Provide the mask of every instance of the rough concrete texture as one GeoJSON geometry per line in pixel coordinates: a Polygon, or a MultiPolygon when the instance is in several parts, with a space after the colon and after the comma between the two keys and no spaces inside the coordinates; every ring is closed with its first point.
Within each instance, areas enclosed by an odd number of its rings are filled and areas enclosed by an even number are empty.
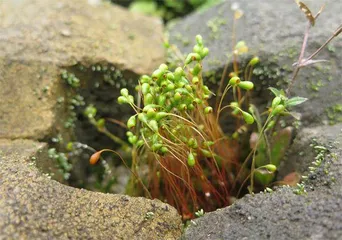
{"type": "MultiPolygon", "coordinates": [[[[170,42],[177,45],[183,53],[189,53],[192,49],[197,34],[202,34],[205,44],[211,51],[203,63],[205,75],[214,72],[220,78],[223,67],[227,60],[227,54],[231,55],[232,45],[233,12],[231,8],[233,2],[237,2],[244,14],[237,22],[236,29],[236,41],[244,40],[249,48],[248,60],[254,55],[260,56],[261,62],[255,69],[253,80],[256,86],[254,103],[258,106],[272,97],[267,87],[272,86],[276,87],[285,85],[292,75],[292,64],[298,60],[305,27],[307,23],[304,13],[300,11],[294,1],[270,0],[254,1],[244,0],[236,1],[228,0],[202,13],[196,13],[169,25],[170,37],[170,42]]],[[[299,74],[297,81],[292,89],[291,95],[295,95],[309,98],[311,100],[295,109],[302,114],[304,124],[314,126],[322,124],[337,122],[337,118],[341,119],[341,112],[338,117],[328,113],[337,103],[342,104],[342,96],[340,91],[342,68],[341,54],[342,50],[342,38],[338,37],[323,51],[314,59],[325,59],[329,62],[314,65],[302,70],[299,74]]],[[[308,56],[327,40],[342,22],[342,6],[339,1],[325,1],[326,7],[318,19],[316,25],[310,30],[308,50],[305,56],[308,56]]],[[[323,3],[321,1],[307,0],[305,2],[315,14],[320,8],[323,3]]]]}
{"type": "Polygon", "coordinates": [[[306,128],[298,135],[292,147],[291,162],[297,162],[296,168],[291,169],[306,174],[308,167],[315,158],[311,145],[313,142],[330,150],[325,157],[322,165],[310,177],[306,185],[307,194],[299,195],[294,194],[292,188],[287,187],[283,187],[272,193],[260,193],[253,195],[247,195],[228,208],[220,209],[215,212],[209,213],[198,219],[186,231],[183,238],[188,239],[269,239],[341,239],[342,232],[342,124],[331,127],[323,126],[325,127],[306,128]]]}
{"type": "Polygon", "coordinates": [[[0,239],[175,239],[179,238],[181,231],[181,221],[180,217],[175,209],[157,200],[148,200],[141,198],[131,198],[126,196],[96,193],[80,189],[75,189],[61,184],[44,175],[38,171],[32,158],[47,147],[45,143],[40,143],[29,140],[0,140],[0,239]]]}
{"type": "Polygon", "coordinates": [[[66,97],[66,91],[63,82],[60,78],[60,70],[72,66],[78,63],[87,66],[98,63],[113,65],[119,69],[137,74],[149,73],[164,60],[164,52],[162,44],[162,23],[157,19],[131,13],[121,8],[102,1],[94,5],[89,4],[87,0],[77,0],[73,1],[63,0],[54,1],[36,0],[22,0],[18,1],[0,1],[0,126],[0,138],[7,138],[12,139],[19,138],[42,139],[51,136],[56,129],[63,128],[62,123],[63,117],[58,111],[65,112],[66,106],[57,103],[57,98],[66,97]]]}

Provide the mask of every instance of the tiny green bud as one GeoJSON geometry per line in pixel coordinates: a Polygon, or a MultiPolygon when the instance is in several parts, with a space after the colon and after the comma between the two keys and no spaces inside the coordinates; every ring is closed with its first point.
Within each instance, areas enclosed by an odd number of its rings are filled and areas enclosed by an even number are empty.
{"type": "Polygon", "coordinates": [[[264,166],[268,171],[272,173],[276,171],[277,169],[278,168],[274,165],[272,164],[268,164],[264,166]]]}
{"type": "Polygon", "coordinates": [[[194,104],[202,104],[202,100],[198,98],[195,98],[193,101],[194,104]]]}
{"type": "Polygon", "coordinates": [[[188,166],[192,167],[195,166],[196,161],[195,160],[194,154],[191,152],[188,154],[188,157],[187,162],[188,166]]]}
{"type": "Polygon", "coordinates": [[[157,112],[156,115],[155,119],[158,121],[162,119],[163,118],[164,118],[169,114],[165,112],[157,112]]]}
{"type": "Polygon", "coordinates": [[[254,123],[254,119],[252,115],[244,111],[242,111],[242,114],[244,119],[247,124],[252,124],[254,123]]]}
{"type": "Polygon", "coordinates": [[[253,89],[254,85],[252,82],[248,81],[243,81],[239,83],[238,86],[243,89],[248,90],[249,90],[253,89]]]}
{"type": "Polygon", "coordinates": [[[203,44],[203,39],[201,35],[196,35],[196,41],[198,45],[202,46],[203,44]]]}
{"type": "Polygon", "coordinates": [[[207,148],[215,144],[214,143],[213,141],[204,141],[203,143],[203,147],[207,148]]]}
{"type": "Polygon", "coordinates": [[[127,99],[127,102],[130,103],[134,103],[134,97],[131,95],[129,95],[127,99]]]}
{"type": "Polygon", "coordinates": [[[149,125],[153,131],[157,132],[159,128],[158,125],[157,121],[155,120],[150,120],[149,123],[149,125]]]}
{"type": "Polygon", "coordinates": [[[233,77],[229,80],[229,84],[233,86],[234,86],[240,83],[241,81],[239,77],[235,76],[233,77]]]}
{"type": "Polygon", "coordinates": [[[119,96],[118,98],[118,102],[119,104],[123,104],[128,102],[127,98],[123,96],[119,96]]]}
{"type": "Polygon", "coordinates": [[[89,107],[88,105],[84,111],[84,114],[89,118],[94,118],[96,116],[97,110],[93,105],[89,105],[89,107]]]}
{"type": "Polygon", "coordinates": [[[192,110],[194,109],[194,105],[191,103],[187,105],[187,109],[192,110]]]}
{"type": "Polygon", "coordinates": [[[163,63],[163,64],[160,65],[159,68],[162,72],[164,72],[168,70],[168,66],[167,65],[163,63]]]}
{"type": "Polygon", "coordinates": [[[188,64],[192,62],[193,61],[197,61],[201,60],[201,56],[199,54],[195,53],[191,53],[189,54],[188,54],[187,58],[186,56],[185,64],[188,64]]]}
{"type": "Polygon", "coordinates": [[[197,63],[193,69],[192,69],[191,73],[195,76],[197,76],[202,69],[202,67],[200,63],[197,63]]]}
{"type": "Polygon", "coordinates": [[[201,151],[204,156],[210,158],[208,157],[212,157],[212,153],[210,151],[203,149],[201,149],[201,151]]]}
{"type": "Polygon", "coordinates": [[[258,57],[254,57],[249,61],[251,62],[249,62],[251,66],[253,66],[259,63],[260,61],[258,57]]]}
{"type": "Polygon", "coordinates": [[[102,128],[105,126],[105,119],[102,118],[98,120],[96,126],[97,124],[97,127],[101,129],[102,128]]]}
{"type": "Polygon", "coordinates": [[[175,86],[173,83],[169,83],[166,87],[166,91],[170,91],[174,90],[175,86]]]}
{"type": "Polygon", "coordinates": [[[272,108],[274,108],[279,105],[282,99],[279,97],[275,97],[272,102],[272,108]]]}
{"type": "Polygon", "coordinates": [[[143,83],[141,87],[141,88],[143,95],[145,95],[149,92],[150,88],[150,84],[146,83],[143,83]]]}
{"type": "Polygon", "coordinates": [[[180,104],[178,108],[180,111],[183,111],[187,110],[187,105],[185,104],[180,104]]]}
{"type": "Polygon", "coordinates": [[[209,86],[204,85],[203,88],[204,93],[208,95],[212,94],[211,93],[211,92],[208,87],[209,86]]]}
{"type": "Polygon", "coordinates": [[[146,114],[142,113],[139,113],[138,116],[138,118],[141,122],[146,123],[147,123],[147,119],[146,114]]]}
{"type": "Polygon", "coordinates": [[[202,50],[202,47],[197,44],[193,47],[193,52],[200,54],[202,50]]]}
{"type": "Polygon", "coordinates": [[[156,152],[162,147],[164,146],[160,143],[156,143],[152,145],[152,151],[154,152],[156,152]]]}
{"type": "Polygon", "coordinates": [[[183,75],[184,75],[184,71],[181,67],[177,67],[175,70],[174,74],[175,78],[175,79],[180,80],[183,75]]]}
{"type": "Polygon", "coordinates": [[[135,144],[137,142],[138,138],[137,136],[133,135],[134,136],[130,136],[128,139],[128,140],[131,144],[135,144]]]}
{"type": "Polygon", "coordinates": [[[175,101],[179,101],[182,97],[180,93],[178,92],[176,92],[173,98],[174,98],[175,101]]]}
{"type": "Polygon", "coordinates": [[[196,85],[197,84],[199,83],[199,78],[196,76],[195,75],[192,79],[192,83],[196,85]]]}
{"type": "Polygon", "coordinates": [[[137,147],[139,148],[140,147],[144,145],[144,141],[141,139],[137,141],[136,146],[137,147]]]}
{"type": "Polygon", "coordinates": [[[208,114],[213,112],[213,108],[209,106],[205,108],[204,111],[205,114],[208,114]]]}
{"type": "Polygon", "coordinates": [[[166,100],[166,96],[164,95],[159,95],[158,98],[158,105],[163,106],[165,105],[166,100]]]}
{"type": "Polygon", "coordinates": [[[281,113],[285,110],[285,106],[283,105],[279,105],[277,106],[272,110],[272,114],[273,116],[281,113]]]}
{"type": "Polygon", "coordinates": [[[169,152],[166,146],[162,146],[159,150],[162,155],[164,155],[169,152]]]}
{"type": "Polygon", "coordinates": [[[145,75],[144,75],[140,78],[140,82],[143,83],[149,83],[151,79],[149,76],[145,75]]]}
{"type": "Polygon", "coordinates": [[[171,81],[173,81],[175,77],[173,73],[169,72],[168,74],[167,72],[167,79],[171,81]]]}
{"type": "Polygon", "coordinates": [[[147,117],[151,119],[152,117],[153,119],[156,114],[155,110],[152,108],[150,108],[147,112],[147,114],[146,112],[147,117]]]}
{"type": "Polygon", "coordinates": [[[152,79],[155,80],[159,79],[164,73],[162,70],[158,69],[156,70],[152,73],[152,79]]]}
{"type": "Polygon", "coordinates": [[[127,137],[129,137],[133,136],[133,133],[131,131],[127,131],[126,133],[127,137]]]}
{"type": "Polygon", "coordinates": [[[273,120],[269,122],[266,128],[266,130],[268,130],[274,127],[275,123],[275,121],[273,120]]]}
{"type": "Polygon", "coordinates": [[[128,89],[124,88],[120,90],[121,95],[125,97],[128,97],[129,94],[128,89]]]}
{"type": "Polygon", "coordinates": [[[200,54],[200,55],[202,59],[208,55],[209,53],[209,49],[205,47],[206,48],[203,48],[200,54]]]}
{"type": "Polygon", "coordinates": [[[145,106],[153,103],[153,98],[152,94],[148,93],[144,96],[144,104],[145,106]]]}

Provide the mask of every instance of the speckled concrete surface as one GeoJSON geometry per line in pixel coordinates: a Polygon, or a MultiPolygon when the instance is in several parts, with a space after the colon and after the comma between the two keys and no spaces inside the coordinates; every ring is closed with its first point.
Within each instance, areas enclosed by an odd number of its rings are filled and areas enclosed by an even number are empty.
{"type": "Polygon", "coordinates": [[[142,198],[132,198],[127,196],[97,193],[65,186],[40,173],[35,166],[33,157],[46,148],[46,144],[27,140],[18,140],[12,141],[0,140],[0,239],[178,239],[181,233],[181,220],[176,210],[168,205],[156,200],[149,200],[142,198]],[[147,219],[145,214],[152,211],[153,217],[147,219]]]}

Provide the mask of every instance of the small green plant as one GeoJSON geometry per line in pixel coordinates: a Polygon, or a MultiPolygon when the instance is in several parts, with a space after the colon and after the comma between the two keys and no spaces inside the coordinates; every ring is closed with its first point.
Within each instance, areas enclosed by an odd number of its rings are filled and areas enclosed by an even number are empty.
{"type": "MultiPolygon", "coordinates": [[[[323,48],[320,48],[308,58],[303,59],[307,40],[307,31],[304,39],[301,53],[292,78],[286,91],[269,87],[274,96],[267,111],[261,112],[250,102],[251,91],[255,87],[252,79],[253,69],[261,60],[257,57],[252,57],[244,68],[240,68],[238,58],[249,50],[244,41],[235,42],[235,28],[233,28],[233,47],[231,55],[234,70],[228,75],[228,63],[224,69],[218,90],[215,94],[204,82],[202,71],[202,62],[209,53],[200,34],[196,36],[196,43],[192,52],[185,57],[183,65],[171,70],[167,64],[162,64],[150,76],[144,75],[140,78],[134,94],[125,88],[121,89],[118,103],[130,106],[135,113],[127,120],[126,126],[129,145],[106,130],[103,119],[95,120],[96,110],[92,105],[86,109],[85,114],[93,125],[106,134],[132,154],[130,167],[132,175],[126,189],[129,195],[142,195],[153,198],[158,198],[176,207],[186,221],[196,215],[229,205],[234,197],[238,197],[247,190],[252,193],[259,189],[266,189],[267,193],[272,191],[269,187],[274,179],[286,147],[290,144],[291,130],[279,128],[279,119],[283,116],[291,115],[297,117],[290,109],[308,100],[299,96],[290,97],[290,90],[301,68],[314,63],[312,59],[323,48]],[[228,111],[236,123],[236,130],[232,133],[224,133],[219,123],[222,111],[228,111]],[[241,141],[250,131],[254,131],[250,137],[251,152],[245,156],[241,141]],[[142,168],[148,167],[148,172],[144,175],[142,168]],[[216,104],[210,104],[214,95],[216,104]],[[226,104],[227,98],[230,103],[226,104]]],[[[92,165],[99,160],[102,153],[107,151],[117,154],[114,150],[104,149],[93,154],[90,159],[92,165]]],[[[234,21],[241,17],[242,11],[235,9],[234,21]]],[[[297,189],[299,194],[305,192],[304,185],[299,184],[297,189]]],[[[311,27],[320,12],[313,19],[308,16],[311,27]]],[[[341,31],[341,27],[333,35],[337,36],[341,31]]],[[[168,43],[166,47],[173,48],[168,43]]]]}

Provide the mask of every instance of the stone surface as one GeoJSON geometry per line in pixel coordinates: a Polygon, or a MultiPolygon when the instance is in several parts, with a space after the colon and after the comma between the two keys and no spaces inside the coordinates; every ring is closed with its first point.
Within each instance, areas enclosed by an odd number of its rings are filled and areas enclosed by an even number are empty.
{"type": "Polygon", "coordinates": [[[121,8],[102,1],[98,4],[92,5],[86,0],[77,0],[73,1],[63,0],[54,1],[36,0],[22,0],[18,1],[0,1],[0,127],[0,138],[17,139],[15,138],[45,139],[64,129],[64,122],[67,117],[60,113],[65,113],[68,107],[66,103],[56,103],[58,99],[67,99],[65,84],[60,77],[60,70],[80,64],[88,67],[98,63],[114,66],[120,70],[137,74],[149,73],[164,60],[164,52],[162,44],[162,23],[157,19],[131,13],[121,8]]]}
{"type": "Polygon", "coordinates": [[[157,200],[149,200],[142,198],[132,198],[127,196],[96,193],[63,185],[51,179],[37,170],[33,157],[39,158],[39,152],[46,150],[46,144],[27,140],[0,140],[0,239],[178,239],[181,233],[181,221],[180,217],[175,209],[157,200]],[[151,217],[147,217],[150,211],[151,217]]]}
{"type": "Polygon", "coordinates": [[[341,239],[342,233],[342,131],[342,123],[332,127],[328,126],[303,129],[297,137],[293,145],[289,159],[297,163],[294,169],[288,169],[291,171],[295,170],[301,173],[307,174],[308,166],[312,166],[311,162],[315,159],[314,151],[310,144],[314,143],[329,149],[329,154],[326,155],[322,165],[311,176],[306,184],[307,194],[299,195],[294,194],[292,188],[286,187],[282,187],[271,193],[260,193],[253,195],[247,195],[228,208],[221,209],[207,214],[195,221],[196,225],[191,225],[184,234],[183,239],[295,239],[341,239]]]}
{"type": "MultiPolygon", "coordinates": [[[[256,67],[253,81],[255,82],[254,103],[259,106],[272,96],[266,87],[273,86],[284,86],[292,75],[292,64],[298,60],[304,31],[307,22],[304,15],[293,1],[269,0],[256,1],[240,0],[239,5],[244,14],[237,22],[236,29],[236,41],[244,40],[249,48],[248,60],[252,55],[258,55],[262,62],[256,67]]],[[[337,114],[327,114],[337,104],[342,104],[342,96],[340,91],[342,68],[341,54],[342,48],[342,38],[339,36],[322,52],[315,59],[326,59],[328,62],[308,67],[300,72],[297,81],[292,89],[291,95],[297,95],[311,99],[295,110],[303,114],[303,122],[305,126],[313,126],[341,121],[342,111],[337,114]]],[[[170,42],[177,45],[183,53],[189,53],[192,49],[197,33],[202,35],[206,46],[210,49],[210,53],[203,63],[205,74],[217,73],[220,78],[223,67],[227,61],[227,55],[231,55],[232,43],[233,13],[231,9],[232,3],[237,1],[228,0],[202,13],[195,13],[175,23],[169,25],[170,37],[170,42]]],[[[342,22],[342,5],[337,1],[326,1],[326,7],[318,19],[316,25],[310,30],[309,43],[306,56],[310,54],[328,39],[342,22]]],[[[304,2],[316,13],[323,2],[309,0],[304,2]]]]}

